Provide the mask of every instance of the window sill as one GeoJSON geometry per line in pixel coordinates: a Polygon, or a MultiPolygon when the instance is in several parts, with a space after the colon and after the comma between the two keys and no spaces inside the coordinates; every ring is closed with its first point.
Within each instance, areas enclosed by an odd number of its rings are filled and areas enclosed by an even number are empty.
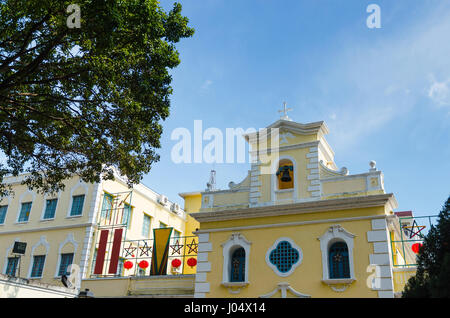
{"type": "Polygon", "coordinates": [[[40,219],[40,222],[54,221],[56,219],[54,218],[49,218],[45,219],[40,219]]]}
{"type": "Polygon", "coordinates": [[[281,189],[275,190],[275,193],[289,193],[294,191],[294,188],[289,188],[291,189],[281,189]]]}
{"type": "Polygon", "coordinates": [[[71,215],[67,216],[66,215],[66,219],[71,219],[78,218],[82,217],[82,215],[78,215],[70,216],[71,215]]]}
{"type": "Polygon", "coordinates": [[[336,285],[349,284],[353,283],[356,279],[350,278],[342,278],[338,279],[325,279],[321,281],[328,285],[336,285]]]}
{"type": "Polygon", "coordinates": [[[343,292],[357,279],[351,278],[342,278],[340,279],[323,279],[322,282],[329,286],[333,291],[338,292],[343,292]]]}
{"type": "Polygon", "coordinates": [[[230,294],[239,294],[241,289],[247,287],[245,286],[249,285],[249,282],[245,281],[246,282],[222,282],[221,285],[227,288],[230,294]]]}
{"type": "Polygon", "coordinates": [[[225,287],[244,287],[248,285],[250,283],[248,282],[222,282],[222,285],[225,287]]]}

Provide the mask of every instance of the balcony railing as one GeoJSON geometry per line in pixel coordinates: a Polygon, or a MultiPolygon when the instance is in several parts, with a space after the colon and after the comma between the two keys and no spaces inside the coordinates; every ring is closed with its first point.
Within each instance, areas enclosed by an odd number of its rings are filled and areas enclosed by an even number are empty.
{"type": "MultiPolygon", "coordinates": [[[[101,249],[99,241],[96,245],[96,251],[91,266],[91,278],[102,277],[151,276],[151,271],[154,243],[154,239],[147,239],[131,240],[125,239],[120,242],[120,252],[114,251],[114,237],[112,237],[112,233],[108,233],[108,239],[104,248],[104,260],[102,261],[101,272],[98,264],[97,251],[101,249]],[[116,268],[116,272],[111,272],[111,268],[116,268]],[[110,266],[116,262],[117,266],[110,266]]],[[[198,240],[197,236],[186,236],[182,237],[171,237],[168,242],[166,258],[167,258],[167,268],[162,275],[195,274],[196,270],[198,247],[198,240]]]]}
{"type": "Polygon", "coordinates": [[[392,238],[391,236],[392,262],[394,267],[416,267],[417,265],[416,256],[425,237],[428,233],[432,226],[436,224],[438,216],[434,215],[432,216],[402,217],[399,218],[400,231],[397,238],[392,238]]]}

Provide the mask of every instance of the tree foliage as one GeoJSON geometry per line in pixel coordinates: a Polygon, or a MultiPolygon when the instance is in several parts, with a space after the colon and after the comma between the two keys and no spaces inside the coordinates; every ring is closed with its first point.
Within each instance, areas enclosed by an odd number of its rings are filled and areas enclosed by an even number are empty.
{"type": "Polygon", "coordinates": [[[130,185],[139,182],[144,174],[149,172],[152,164],[160,159],[155,150],[160,147],[161,123],[169,114],[170,96],[172,92],[169,70],[181,63],[175,45],[181,38],[192,37],[194,30],[188,26],[188,19],[181,15],[181,5],[176,3],[170,11],[164,11],[156,0],[82,0],[72,1],[50,0],[0,0],[0,159],[0,197],[9,192],[3,181],[4,176],[28,172],[25,183],[31,188],[35,187],[46,192],[52,192],[63,188],[63,181],[76,173],[86,182],[98,182],[101,175],[111,180],[113,166],[128,177],[130,185]],[[67,21],[72,12],[67,12],[67,7],[74,2],[80,7],[80,28],[69,28],[67,21]]]}
{"type": "Polygon", "coordinates": [[[402,296],[405,298],[433,298],[450,297],[450,196],[443,207],[439,214],[437,225],[432,227],[427,235],[424,239],[423,246],[420,248],[417,261],[418,265],[416,275],[410,278],[406,286],[402,296]]]}

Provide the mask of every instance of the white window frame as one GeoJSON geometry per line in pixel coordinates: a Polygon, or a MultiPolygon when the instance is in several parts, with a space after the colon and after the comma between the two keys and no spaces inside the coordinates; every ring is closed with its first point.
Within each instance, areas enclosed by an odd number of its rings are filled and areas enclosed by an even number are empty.
{"type": "Polygon", "coordinates": [[[60,255],[64,254],[68,254],[67,253],[62,253],[63,247],[67,244],[72,244],[73,248],[73,252],[72,253],[74,254],[73,258],[73,262],[75,261],[76,253],[78,245],[79,244],[75,241],[73,233],[69,233],[64,241],[59,245],[58,254],[58,259],[55,273],[54,277],[56,278],[60,278],[61,276],[57,275],[59,274],[59,268],[61,264],[62,256],[60,255]]]}
{"type": "Polygon", "coordinates": [[[345,230],[340,224],[336,224],[329,227],[322,236],[318,238],[320,242],[320,245],[322,257],[322,270],[323,272],[322,281],[328,284],[347,284],[352,282],[357,279],[355,277],[353,252],[354,246],[354,241],[355,235],[345,230]],[[343,278],[332,279],[330,278],[329,257],[329,250],[332,244],[337,242],[343,242],[347,244],[349,261],[350,278],[343,278]]]}
{"type": "Polygon", "coordinates": [[[43,205],[43,209],[41,215],[41,221],[47,221],[54,220],[56,216],[56,212],[58,207],[59,199],[59,194],[58,197],[48,197],[44,196],[43,205]],[[55,209],[55,213],[53,217],[54,218],[45,218],[45,214],[48,200],[57,200],[55,209]]]}
{"type": "Polygon", "coordinates": [[[30,261],[27,278],[32,279],[39,279],[43,277],[45,270],[45,266],[47,259],[48,253],[50,246],[50,245],[47,241],[45,236],[41,236],[40,239],[32,248],[30,256],[30,261]],[[45,254],[38,254],[41,255],[45,255],[44,264],[42,274],[40,277],[31,277],[31,274],[34,262],[35,250],[36,248],[40,246],[40,244],[44,246],[46,250],[45,254]]]}
{"type": "Polygon", "coordinates": [[[298,196],[298,172],[296,160],[292,157],[288,155],[283,155],[278,158],[278,160],[272,163],[271,172],[271,202],[277,202],[277,193],[292,193],[292,197],[288,200],[297,200],[298,196]],[[293,165],[293,176],[294,180],[293,184],[293,188],[289,189],[278,189],[278,179],[276,173],[279,168],[280,161],[285,159],[291,161],[293,165]]]}
{"type": "Polygon", "coordinates": [[[150,237],[151,229],[152,220],[152,216],[144,212],[143,215],[142,222],[141,235],[146,238],[148,238],[150,237]],[[145,222],[146,217],[148,217],[149,221],[148,227],[147,231],[148,230],[146,234],[143,233],[145,222]]]}
{"type": "Polygon", "coordinates": [[[246,239],[241,233],[235,232],[237,233],[233,233],[227,241],[221,245],[223,252],[223,268],[222,285],[227,286],[244,286],[249,284],[249,270],[250,250],[251,242],[246,239]],[[233,252],[237,249],[242,247],[245,251],[245,265],[244,282],[230,282],[231,262],[231,257],[233,252]]]}
{"type": "Polygon", "coordinates": [[[70,196],[70,202],[68,208],[67,215],[66,213],[66,218],[73,218],[82,217],[86,208],[87,201],[88,187],[84,182],[79,182],[78,184],[71,189],[70,196]],[[76,196],[81,196],[79,195],[84,195],[83,205],[82,210],[82,214],[78,215],[71,216],[71,212],[73,203],[73,197],[76,196]],[[80,187],[84,187],[84,193],[76,193],[75,195],[75,191],[80,187]]]}
{"type": "Polygon", "coordinates": [[[19,197],[18,206],[18,211],[16,219],[16,223],[19,224],[23,224],[29,222],[31,216],[31,212],[33,208],[33,202],[34,204],[36,194],[32,191],[28,190],[26,192],[22,193],[23,194],[19,197]],[[22,203],[29,203],[27,202],[31,202],[31,206],[29,216],[27,220],[28,221],[19,221],[21,211],[22,207],[22,203]],[[25,200],[23,199],[29,194],[33,195],[31,201],[25,200]]]}

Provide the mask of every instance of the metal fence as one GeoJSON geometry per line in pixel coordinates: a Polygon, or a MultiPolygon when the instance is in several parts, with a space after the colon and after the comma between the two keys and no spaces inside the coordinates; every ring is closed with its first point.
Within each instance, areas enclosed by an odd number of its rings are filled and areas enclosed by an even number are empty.
{"type": "MultiPolygon", "coordinates": [[[[136,276],[149,276],[152,262],[152,254],[154,246],[154,239],[148,239],[131,240],[125,239],[121,243],[118,262],[116,271],[112,274],[109,270],[112,259],[114,239],[111,236],[106,243],[105,257],[103,263],[103,270],[99,273],[94,273],[94,268],[97,261],[97,252],[99,248],[99,242],[97,242],[91,269],[91,273],[90,277],[113,277],[136,276]]],[[[197,236],[185,236],[183,237],[171,237],[169,241],[167,253],[167,266],[166,275],[195,274],[196,270],[198,247],[198,240],[197,236]]]]}
{"type": "Polygon", "coordinates": [[[398,267],[402,267],[417,266],[417,262],[416,257],[425,238],[433,225],[436,225],[438,216],[436,214],[431,216],[423,216],[399,217],[400,235],[399,239],[393,239],[391,236],[391,245],[393,262],[393,266],[398,267]]]}

